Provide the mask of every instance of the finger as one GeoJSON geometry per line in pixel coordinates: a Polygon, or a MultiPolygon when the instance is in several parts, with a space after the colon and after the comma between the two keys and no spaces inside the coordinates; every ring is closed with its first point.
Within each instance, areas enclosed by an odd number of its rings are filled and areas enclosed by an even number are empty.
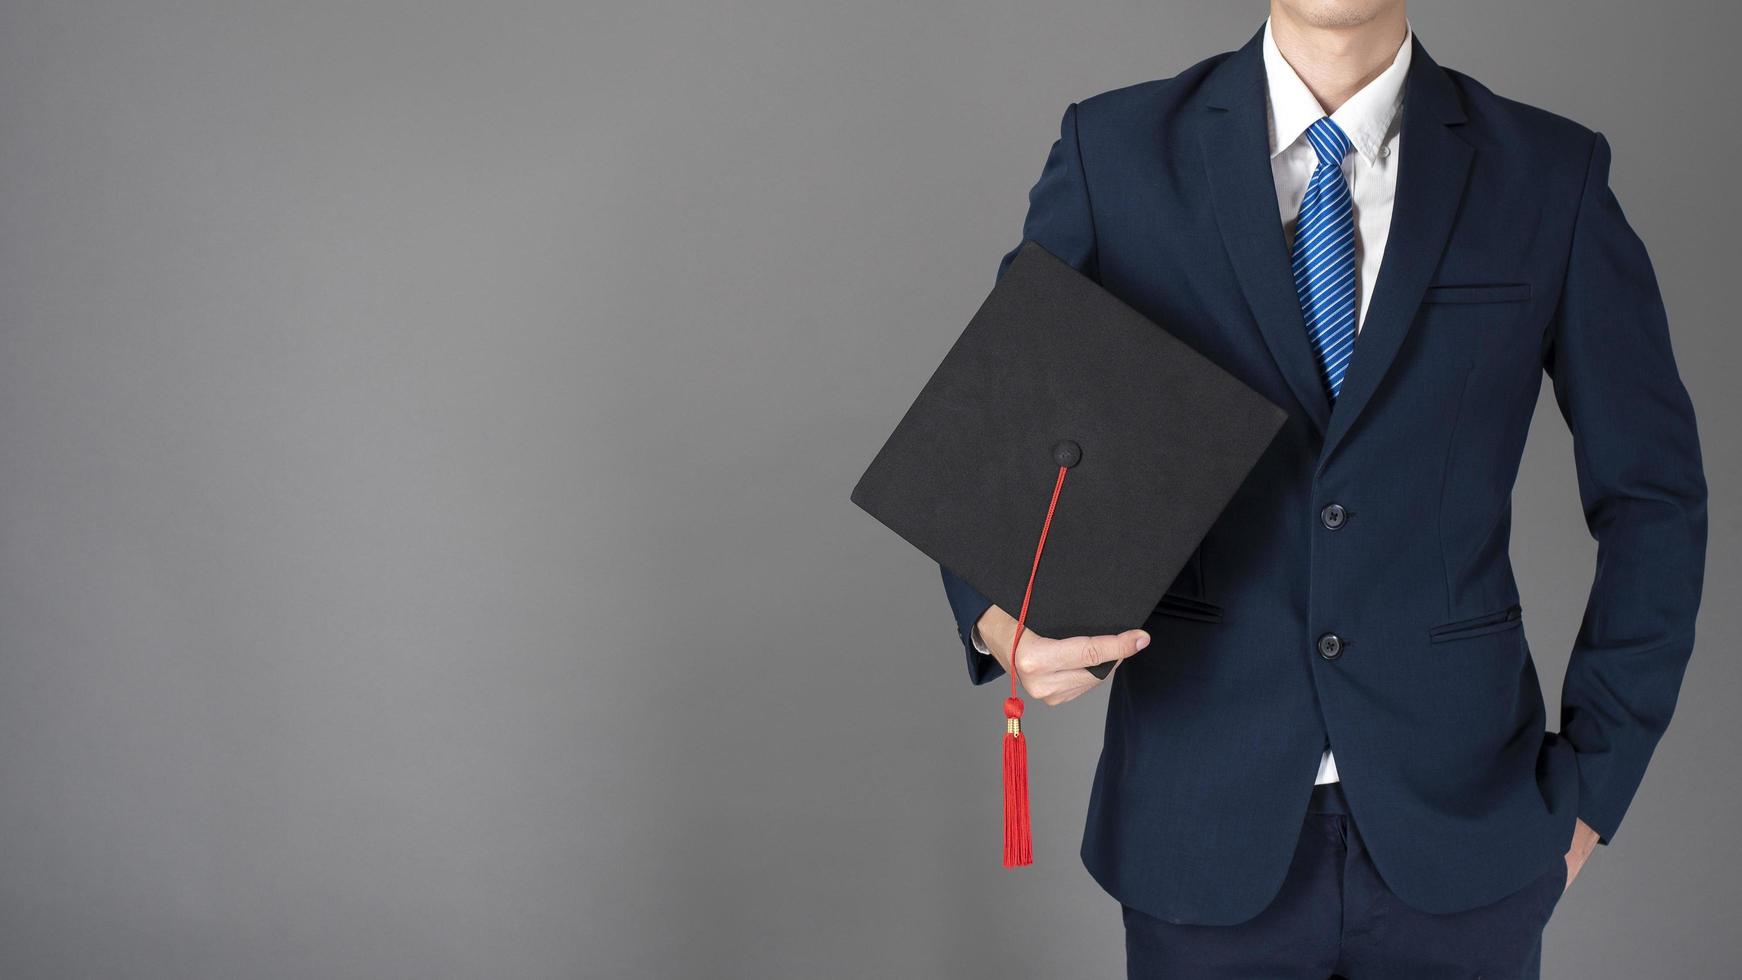
{"type": "Polygon", "coordinates": [[[1078,669],[1049,675],[1049,693],[1038,699],[1050,706],[1057,706],[1076,699],[1098,686],[1099,682],[1088,671],[1078,669]]]}
{"type": "Polygon", "coordinates": [[[1030,699],[1044,703],[1051,704],[1053,698],[1058,690],[1055,673],[1048,672],[1025,676],[1020,680],[1024,692],[1030,699]]]}
{"type": "Polygon", "coordinates": [[[1065,662],[1059,664],[1061,668],[1087,668],[1128,658],[1146,647],[1150,641],[1150,635],[1140,628],[1119,634],[1080,638],[1078,647],[1065,662]]]}
{"type": "Polygon", "coordinates": [[[1086,689],[1095,685],[1084,671],[1075,669],[1067,670],[1048,668],[1022,679],[1022,686],[1026,694],[1035,700],[1048,704],[1056,704],[1075,696],[1079,688],[1086,689]]]}

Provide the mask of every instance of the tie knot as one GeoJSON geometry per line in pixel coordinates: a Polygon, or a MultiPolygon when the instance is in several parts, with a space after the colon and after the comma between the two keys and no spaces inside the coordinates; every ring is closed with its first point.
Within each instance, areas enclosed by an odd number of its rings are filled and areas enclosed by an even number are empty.
{"type": "Polygon", "coordinates": [[[1322,165],[1338,166],[1354,146],[1342,129],[1327,116],[1319,119],[1307,129],[1306,134],[1322,165]]]}

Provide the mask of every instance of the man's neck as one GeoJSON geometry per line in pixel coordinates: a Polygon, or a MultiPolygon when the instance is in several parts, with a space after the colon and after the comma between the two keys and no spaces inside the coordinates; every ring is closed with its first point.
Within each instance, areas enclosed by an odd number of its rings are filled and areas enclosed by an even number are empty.
{"type": "Polygon", "coordinates": [[[1331,113],[1391,65],[1408,30],[1402,4],[1366,23],[1354,26],[1327,28],[1313,25],[1294,18],[1278,3],[1272,3],[1269,28],[1280,52],[1327,113],[1331,113]]]}

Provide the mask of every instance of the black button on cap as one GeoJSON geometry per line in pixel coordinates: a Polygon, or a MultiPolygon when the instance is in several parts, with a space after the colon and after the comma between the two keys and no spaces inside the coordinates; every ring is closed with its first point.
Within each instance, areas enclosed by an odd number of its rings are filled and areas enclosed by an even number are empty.
{"type": "Polygon", "coordinates": [[[1336,530],[1343,526],[1347,517],[1347,511],[1339,504],[1333,503],[1324,507],[1321,511],[1321,521],[1327,529],[1336,530]]]}
{"type": "Polygon", "coordinates": [[[1069,440],[1062,440],[1054,445],[1052,452],[1054,460],[1057,465],[1067,468],[1074,467],[1081,459],[1081,448],[1076,442],[1069,440]]]}
{"type": "Polygon", "coordinates": [[[1336,634],[1327,632],[1319,637],[1317,643],[1317,650],[1320,656],[1327,660],[1335,660],[1341,655],[1344,644],[1343,640],[1336,634]]]}

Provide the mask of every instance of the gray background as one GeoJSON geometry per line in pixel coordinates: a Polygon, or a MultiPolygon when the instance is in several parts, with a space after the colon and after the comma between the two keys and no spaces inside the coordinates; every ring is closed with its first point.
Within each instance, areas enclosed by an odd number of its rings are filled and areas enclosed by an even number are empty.
{"type": "MultiPolygon", "coordinates": [[[[1017,874],[997,866],[998,693],[968,686],[935,569],[847,502],[849,487],[991,283],[1067,103],[1240,45],[1262,20],[1262,3],[756,0],[600,3],[9,1],[0,6],[0,975],[57,978],[1019,977],[1120,975],[1121,922],[1075,856],[1105,694],[1034,718],[1038,866],[1017,874]]],[[[1734,45],[1742,18],[1729,2],[1421,2],[1412,21],[1437,60],[1609,134],[1619,195],[1656,259],[1705,443],[1713,509],[1706,611],[1679,713],[1623,829],[1571,889],[1546,934],[1549,977],[1731,977],[1738,959],[1738,590],[1737,175],[1734,45]]],[[[1554,698],[1595,555],[1580,518],[1564,424],[1545,397],[1518,490],[1514,550],[1531,640],[1554,698]]]]}

